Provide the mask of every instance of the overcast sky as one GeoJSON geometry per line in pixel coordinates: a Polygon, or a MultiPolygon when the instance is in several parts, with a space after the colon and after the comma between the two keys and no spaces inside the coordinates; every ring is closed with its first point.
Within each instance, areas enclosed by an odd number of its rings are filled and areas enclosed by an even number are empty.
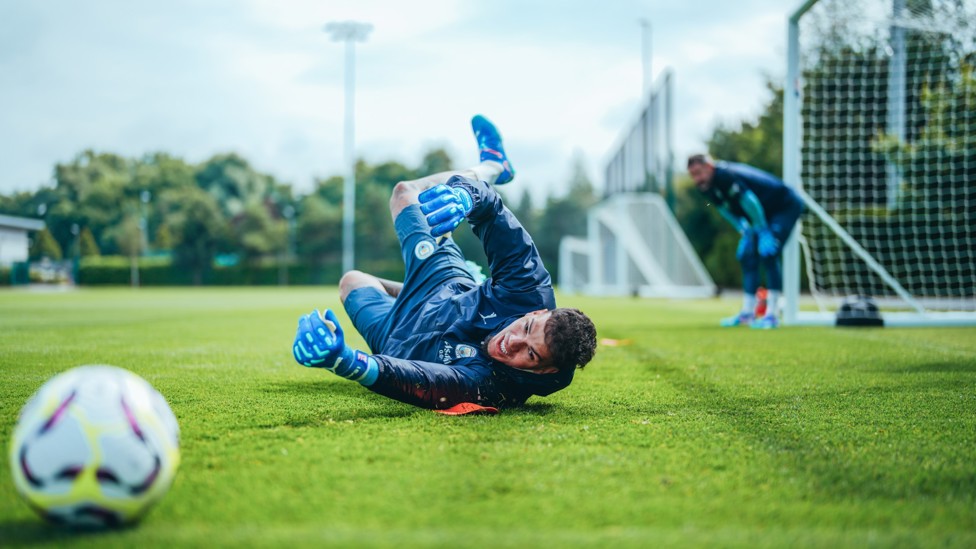
{"type": "Polygon", "coordinates": [[[769,98],[764,85],[767,74],[779,80],[785,72],[786,17],[800,2],[777,0],[568,0],[560,1],[500,0],[481,2],[457,0],[3,0],[0,4],[0,194],[36,189],[49,183],[54,163],[71,161],[84,148],[133,156],[160,150],[196,163],[220,152],[236,152],[304,195],[317,178],[343,173],[344,45],[331,41],[321,28],[327,21],[358,20],[375,25],[368,41],[356,47],[356,154],[372,162],[395,160],[414,167],[431,147],[445,147],[460,167],[478,161],[468,120],[481,112],[498,124],[519,177],[510,187],[517,195],[528,187],[537,199],[561,192],[575,154],[581,154],[594,183],[601,188],[604,164],[639,107],[643,80],[640,18],[652,21],[652,73],[656,79],[666,66],[675,70],[677,160],[701,148],[716,124],[755,117],[769,98]]]}

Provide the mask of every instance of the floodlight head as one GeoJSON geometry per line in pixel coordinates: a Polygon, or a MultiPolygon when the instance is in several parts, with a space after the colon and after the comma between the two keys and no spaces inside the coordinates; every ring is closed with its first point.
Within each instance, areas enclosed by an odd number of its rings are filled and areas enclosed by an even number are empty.
{"type": "Polygon", "coordinates": [[[323,31],[329,34],[333,41],[353,41],[364,42],[373,28],[373,24],[353,21],[338,21],[326,23],[323,27],[323,31]]]}

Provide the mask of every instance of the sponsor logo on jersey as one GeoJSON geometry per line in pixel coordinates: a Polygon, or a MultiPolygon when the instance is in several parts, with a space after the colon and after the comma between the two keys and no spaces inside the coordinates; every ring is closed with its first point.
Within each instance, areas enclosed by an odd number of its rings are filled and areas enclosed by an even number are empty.
{"type": "Polygon", "coordinates": [[[442,363],[447,364],[451,364],[454,359],[454,347],[447,341],[443,341],[441,347],[438,351],[438,358],[442,363]]]}
{"type": "Polygon", "coordinates": [[[416,245],[414,250],[414,254],[417,258],[421,260],[425,260],[433,254],[434,250],[434,244],[430,241],[426,240],[422,240],[416,245]]]}
{"type": "Polygon", "coordinates": [[[482,319],[485,324],[487,324],[488,319],[491,319],[497,317],[497,314],[494,312],[488,315],[484,315],[479,312],[479,317],[480,315],[482,319]]]}

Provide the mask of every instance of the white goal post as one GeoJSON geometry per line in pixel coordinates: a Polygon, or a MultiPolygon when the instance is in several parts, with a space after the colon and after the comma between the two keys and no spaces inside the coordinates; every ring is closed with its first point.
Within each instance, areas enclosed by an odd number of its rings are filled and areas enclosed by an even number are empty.
{"type": "Polygon", "coordinates": [[[784,250],[784,324],[833,324],[837,304],[847,295],[871,295],[881,307],[886,325],[976,325],[976,0],[807,0],[789,17],[784,116],[784,180],[799,191],[808,209],[784,250]],[[801,276],[805,274],[813,301],[800,300],[801,276]]]}

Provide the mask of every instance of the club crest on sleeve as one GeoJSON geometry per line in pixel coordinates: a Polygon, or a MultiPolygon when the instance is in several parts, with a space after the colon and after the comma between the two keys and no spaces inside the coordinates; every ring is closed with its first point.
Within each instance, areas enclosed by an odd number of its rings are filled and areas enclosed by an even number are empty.
{"type": "Polygon", "coordinates": [[[477,350],[472,346],[464,344],[458,344],[455,349],[456,357],[460,359],[463,358],[469,358],[475,356],[477,350]]]}
{"type": "Polygon", "coordinates": [[[434,251],[434,245],[431,241],[427,240],[423,240],[418,242],[414,250],[414,254],[418,259],[422,260],[426,259],[432,255],[434,251]]]}

